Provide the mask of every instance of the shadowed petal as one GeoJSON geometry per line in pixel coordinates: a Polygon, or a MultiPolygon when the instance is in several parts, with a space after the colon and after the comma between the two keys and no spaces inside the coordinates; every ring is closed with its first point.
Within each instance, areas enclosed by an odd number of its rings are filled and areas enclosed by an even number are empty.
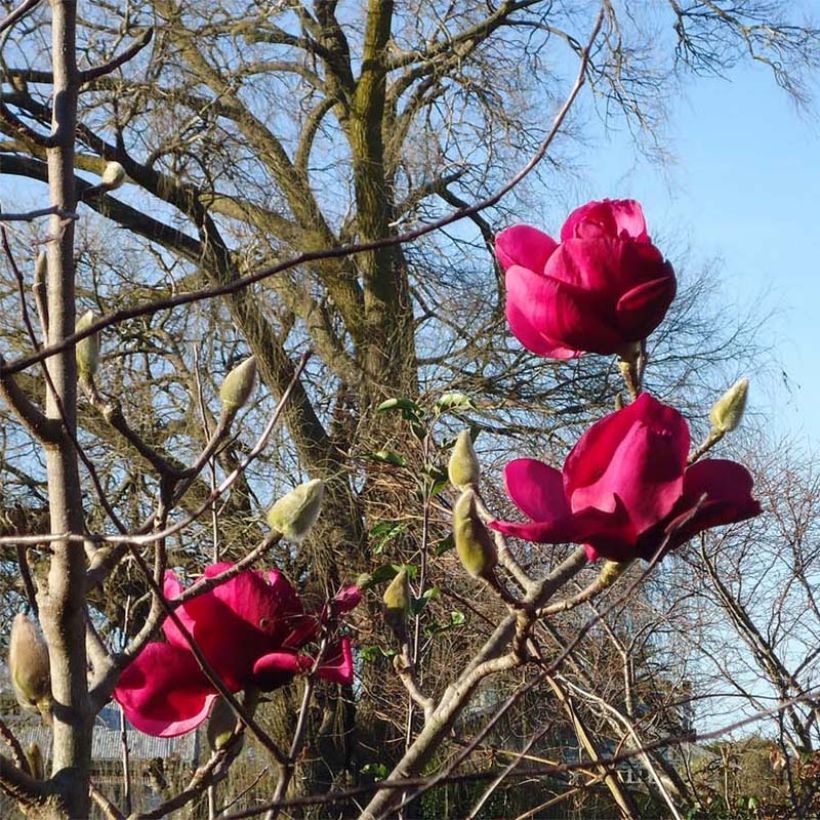
{"type": "Polygon", "coordinates": [[[300,655],[294,652],[272,652],[257,659],[253,667],[253,683],[264,691],[270,691],[289,683],[295,675],[308,671],[312,668],[313,662],[309,657],[300,655]]]}
{"type": "MultiPolygon", "coordinates": [[[[538,306],[533,300],[548,298],[549,288],[544,286],[543,278],[520,266],[512,266],[506,274],[506,287],[507,291],[505,313],[512,332],[521,343],[530,351],[544,357],[567,359],[581,355],[582,351],[567,347],[545,335],[541,326],[533,322],[539,321],[538,306]]],[[[541,305],[546,309],[546,304],[542,300],[541,305]]]]}
{"type": "MultiPolygon", "coordinates": [[[[150,643],[122,673],[114,693],[115,699],[121,704],[130,723],[140,731],[153,736],[171,737],[190,732],[206,719],[217,694],[197,664],[191,653],[170,644],[150,643]]],[[[235,691],[240,687],[228,687],[235,691]]]]}
{"type": "Polygon", "coordinates": [[[670,275],[646,282],[626,292],[619,300],[616,307],[617,322],[625,339],[632,341],[638,341],[645,338],[660,324],[676,294],[676,279],[671,273],[671,266],[667,263],[670,275]]]}
{"type": "Polygon", "coordinates": [[[556,520],[568,516],[570,512],[564,493],[562,474],[556,469],[536,459],[523,458],[510,461],[504,468],[504,482],[509,497],[523,513],[533,520],[540,521],[556,520]]]}

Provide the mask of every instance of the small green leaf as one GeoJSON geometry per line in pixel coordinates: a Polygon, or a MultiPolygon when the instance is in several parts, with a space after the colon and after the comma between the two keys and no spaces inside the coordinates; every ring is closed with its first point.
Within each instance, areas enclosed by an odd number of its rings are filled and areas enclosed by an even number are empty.
{"type": "Polygon", "coordinates": [[[450,611],[450,627],[460,626],[464,624],[466,619],[464,614],[460,611],[450,611]]]}
{"type": "Polygon", "coordinates": [[[436,544],[434,548],[434,553],[437,557],[443,555],[455,547],[453,533],[450,533],[436,544]]]}
{"type": "Polygon", "coordinates": [[[377,407],[376,412],[385,412],[395,410],[401,411],[403,416],[406,420],[411,420],[421,418],[424,412],[422,408],[414,402],[406,398],[392,398],[383,402],[377,407]]]}
{"type": "Polygon", "coordinates": [[[444,393],[435,403],[435,410],[439,413],[450,411],[466,410],[470,409],[474,410],[477,409],[469,396],[463,393],[458,392],[444,393]]]}
{"type": "Polygon", "coordinates": [[[388,777],[390,770],[386,764],[382,763],[366,763],[361,769],[361,773],[371,775],[378,780],[385,779],[388,777]]]}
{"type": "Polygon", "coordinates": [[[420,614],[430,601],[437,597],[438,597],[440,591],[438,587],[434,586],[425,591],[419,598],[412,599],[410,606],[410,614],[414,616],[420,614]]]}
{"type": "Polygon", "coordinates": [[[373,645],[375,646],[360,647],[358,653],[363,662],[372,662],[381,657],[390,658],[397,654],[396,650],[390,649],[386,650],[379,646],[373,645]]]}
{"type": "Polygon", "coordinates": [[[401,567],[396,565],[389,563],[380,566],[371,573],[367,582],[367,589],[393,579],[401,567]]]}
{"type": "Polygon", "coordinates": [[[405,522],[384,521],[378,523],[371,529],[369,534],[373,545],[373,554],[381,554],[389,543],[408,529],[408,524],[405,522]]]}
{"type": "Polygon", "coordinates": [[[372,453],[366,454],[366,457],[378,462],[390,464],[394,466],[403,466],[406,464],[406,460],[398,454],[389,450],[380,450],[372,453]]]}
{"type": "Polygon", "coordinates": [[[425,633],[429,638],[465,624],[466,619],[463,613],[459,611],[450,611],[448,622],[443,623],[434,623],[425,627],[425,633]]]}

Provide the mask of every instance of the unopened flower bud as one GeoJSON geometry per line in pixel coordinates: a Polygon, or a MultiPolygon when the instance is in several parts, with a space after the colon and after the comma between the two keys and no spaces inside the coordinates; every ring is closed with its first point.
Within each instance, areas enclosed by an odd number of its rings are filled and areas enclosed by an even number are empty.
{"type": "Polygon", "coordinates": [[[220,696],[215,702],[208,721],[206,733],[209,746],[212,751],[218,751],[228,744],[239,726],[239,721],[231,706],[225,698],[220,696]]]}
{"type": "Polygon", "coordinates": [[[18,703],[25,709],[45,713],[50,710],[51,696],[50,671],[47,645],[33,622],[23,614],[17,614],[13,620],[9,642],[8,665],[12,684],[18,703]]]}
{"type": "Polygon", "coordinates": [[[384,614],[385,621],[401,643],[405,643],[407,638],[406,625],[406,617],[409,610],[410,600],[409,578],[406,567],[402,567],[388,586],[383,594],[384,614]]]}
{"type": "MultiPolygon", "coordinates": [[[[97,369],[99,358],[100,346],[99,335],[95,333],[80,340],[76,344],[76,358],[79,376],[81,380],[88,381],[93,377],[97,369]]],[[[97,318],[92,310],[87,310],[77,322],[75,328],[75,332],[82,332],[92,325],[97,318]]]]}
{"type": "Polygon", "coordinates": [[[232,369],[225,378],[220,388],[219,394],[223,407],[223,413],[232,417],[247,401],[255,385],[256,367],[255,357],[251,356],[232,369]]]}
{"type": "Polygon", "coordinates": [[[298,486],[288,494],[277,500],[268,512],[267,519],[271,529],[277,531],[290,540],[296,542],[302,541],[316,521],[320,511],[324,490],[324,482],[319,479],[314,479],[298,486]]]}
{"type": "Polygon", "coordinates": [[[38,780],[43,780],[45,776],[44,760],[40,746],[36,742],[32,742],[25,750],[25,755],[31,776],[38,780]]]}
{"type": "Polygon", "coordinates": [[[105,166],[101,178],[101,184],[108,190],[114,190],[120,187],[124,182],[126,178],[126,173],[124,167],[119,163],[115,161],[108,161],[105,166]]]}
{"type": "Polygon", "coordinates": [[[463,566],[471,576],[491,580],[493,576],[492,572],[497,562],[497,554],[494,541],[478,516],[475,505],[475,496],[473,490],[466,490],[453,507],[453,531],[456,550],[463,566]]]}
{"type": "Polygon", "coordinates": [[[749,384],[749,379],[744,377],[740,379],[731,386],[712,407],[709,415],[713,432],[724,434],[733,431],[741,422],[745,409],[749,384]]]}
{"type": "Polygon", "coordinates": [[[464,430],[459,434],[453,447],[448,466],[448,476],[451,484],[460,489],[470,485],[477,485],[480,478],[480,466],[473,447],[471,435],[469,430],[464,430]]]}

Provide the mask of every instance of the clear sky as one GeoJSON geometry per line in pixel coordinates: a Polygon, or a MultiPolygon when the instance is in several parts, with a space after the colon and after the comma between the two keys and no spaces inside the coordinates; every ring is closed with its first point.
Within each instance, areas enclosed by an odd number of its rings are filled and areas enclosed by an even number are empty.
{"type": "Polygon", "coordinates": [[[633,197],[643,202],[651,233],[672,234],[690,243],[695,264],[718,258],[726,305],[742,309],[751,305],[771,315],[761,332],[776,348],[776,354],[788,381],[788,390],[779,366],[749,395],[754,408],[771,415],[778,431],[797,435],[814,449],[820,442],[820,372],[816,363],[820,348],[820,98],[809,111],[800,110],[761,66],[746,66],[731,73],[727,79],[701,78],[688,83],[686,95],[673,104],[667,130],[674,161],[663,167],[635,159],[636,147],[626,134],[614,134],[591,145],[581,189],[588,198],[633,197]]]}

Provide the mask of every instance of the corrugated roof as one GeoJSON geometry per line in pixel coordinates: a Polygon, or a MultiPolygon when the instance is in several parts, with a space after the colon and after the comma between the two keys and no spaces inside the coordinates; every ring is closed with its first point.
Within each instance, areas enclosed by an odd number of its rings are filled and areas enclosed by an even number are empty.
{"type": "MultiPolygon", "coordinates": [[[[128,743],[131,760],[149,760],[155,758],[164,758],[175,757],[186,763],[193,762],[195,753],[195,732],[175,738],[161,738],[149,736],[131,729],[128,733],[128,743]]],[[[99,726],[94,729],[92,752],[93,760],[99,762],[121,760],[122,748],[119,730],[103,728],[99,726]]],[[[50,756],[51,734],[47,728],[40,726],[18,726],[13,729],[15,735],[24,748],[33,743],[37,743],[45,756],[50,756]]]]}

